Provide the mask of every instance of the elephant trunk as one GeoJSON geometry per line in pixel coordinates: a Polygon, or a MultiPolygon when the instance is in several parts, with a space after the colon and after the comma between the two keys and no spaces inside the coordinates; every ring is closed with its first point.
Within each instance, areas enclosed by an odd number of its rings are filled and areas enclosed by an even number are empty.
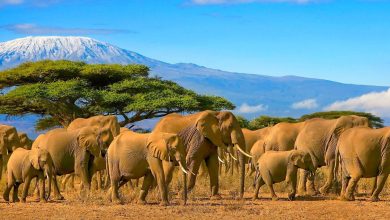
{"type": "Polygon", "coordinates": [[[53,177],[52,165],[46,164],[45,171],[48,181],[48,193],[46,199],[47,200],[49,200],[51,192],[52,179],[53,177]]]}
{"type": "Polygon", "coordinates": [[[245,182],[245,166],[246,160],[245,156],[251,158],[252,156],[245,152],[246,149],[245,140],[241,129],[234,129],[231,133],[231,138],[232,142],[234,145],[240,152],[238,160],[239,160],[240,182],[240,198],[243,198],[244,194],[245,182]]]}
{"type": "Polygon", "coordinates": [[[196,175],[192,173],[192,172],[187,169],[186,162],[184,158],[184,157],[179,156],[175,158],[177,160],[182,171],[183,188],[182,197],[183,201],[183,205],[186,205],[187,199],[187,175],[190,173],[194,175],[196,175]]]}

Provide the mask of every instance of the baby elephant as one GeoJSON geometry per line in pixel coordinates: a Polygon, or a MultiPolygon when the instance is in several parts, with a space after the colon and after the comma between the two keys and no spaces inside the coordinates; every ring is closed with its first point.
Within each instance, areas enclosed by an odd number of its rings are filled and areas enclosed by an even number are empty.
{"type": "Polygon", "coordinates": [[[286,180],[290,188],[290,192],[288,198],[290,201],[295,199],[297,178],[297,169],[299,168],[310,171],[314,173],[315,169],[311,158],[309,154],[303,151],[299,150],[293,150],[289,151],[267,151],[259,158],[258,163],[258,169],[256,173],[255,181],[256,185],[255,193],[253,199],[257,199],[260,187],[265,184],[269,187],[272,195],[272,200],[279,200],[273,189],[273,184],[286,180]]]}
{"type": "Polygon", "coordinates": [[[21,183],[24,183],[21,202],[25,202],[30,184],[31,180],[36,177],[38,178],[40,187],[41,187],[40,200],[41,202],[45,202],[49,198],[51,189],[51,183],[53,164],[50,154],[46,150],[37,148],[36,149],[28,150],[22,148],[18,148],[11,155],[7,164],[7,183],[6,188],[3,195],[4,200],[8,202],[9,198],[10,190],[14,187],[13,196],[13,202],[17,202],[20,201],[18,197],[18,188],[21,183]],[[49,190],[47,198],[45,196],[45,179],[44,172],[48,179],[49,190]]]}

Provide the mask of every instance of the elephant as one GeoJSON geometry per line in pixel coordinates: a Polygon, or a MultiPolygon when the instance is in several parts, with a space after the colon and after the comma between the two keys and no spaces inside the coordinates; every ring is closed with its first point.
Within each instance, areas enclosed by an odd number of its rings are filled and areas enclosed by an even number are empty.
{"type": "MultiPolygon", "coordinates": [[[[188,189],[192,189],[195,184],[196,176],[198,172],[200,164],[204,161],[206,162],[210,177],[211,198],[220,198],[218,191],[218,173],[219,169],[218,148],[227,150],[226,145],[231,146],[239,146],[236,148],[245,153],[241,148],[245,148],[245,141],[241,129],[237,120],[231,112],[215,112],[209,110],[190,115],[182,116],[178,114],[171,114],[161,119],[155,127],[154,131],[167,132],[178,134],[183,139],[187,154],[187,165],[190,171],[188,189]]],[[[164,161],[164,172],[168,183],[171,182],[174,165],[175,164],[164,161]]],[[[245,173],[245,163],[244,167],[243,176],[245,173]]]]}
{"type": "MultiPolygon", "coordinates": [[[[68,131],[75,130],[79,129],[83,127],[93,127],[99,130],[101,140],[100,140],[103,144],[103,157],[104,157],[106,150],[116,136],[120,133],[121,129],[116,116],[108,115],[110,116],[97,115],[99,116],[95,116],[88,118],[78,118],[72,121],[67,128],[68,131]]],[[[101,171],[105,169],[106,165],[105,164],[105,159],[97,157],[92,165],[92,177],[96,172],[97,188],[101,190],[103,186],[102,182],[102,178],[101,171]]],[[[74,174],[69,174],[64,177],[63,184],[65,186],[68,180],[71,179],[71,184],[74,189],[74,174]]]]}
{"type": "Polygon", "coordinates": [[[18,134],[16,128],[12,126],[6,125],[2,125],[0,124],[0,173],[0,180],[2,177],[3,166],[5,162],[6,163],[7,159],[12,152],[17,148],[20,147],[20,142],[18,134]]]}
{"type": "Polygon", "coordinates": [[[260,187],[265,184],[267,185],[270,191],[272,196],[272,200],[279,200],[273,188],[273,184],[281,182],[285,180],[289,186],[290,192],[288,195],[288,199],[291,201],[295,199],[297,178],[297,169],[300,168],[312,172],[316,171],[314,165],[310,155],[304,151],[298,150],[291,150],[289,151],[267,151],[259,158],[258,162],[258,168],[256,172],[256,177],[255,179],[256,187],[253,199],[258,199],[258,195],[260,187]]]}
{"type": "MultiPolygon", "coordinates": [[[[155,132],[144,134],[137,133],[130,131],[124,131],[114,139],[109,148],[107,155],[107,169],[110,176],[111,183],[111,187],[109,191],[109,196],[113,202],[120,203],[118,192],[119,188],[125,184],[131,179],[137,179],[144,177],[139,199],[139,203],[146,203],[145,199],[152,184],[156,180],[160,191],[161,201],[160,205],[168,205],[168,183],[165,179],[162,161],[168,161],[177,162],[183,171],[183,178],[184,188],[186,188],[186,173],[188,173],[186,166],[186,152],[182,141],[176,134],[159,132],[155,132]]],[[[185,189],[183,197],[185,205],[187,197],[185,189]]]]}
{"type": "Polygon", "coordinates": [[[7,164],[7,181],[6,188],[3,195],[4,200],[8,202],[9,198],[10,190],[14,187],[13,196],[13,202],[17,202],[20,201],[18,197],[18,188],[21,183],[24,183],[21,201],[26,202],[27,195],[30,185],[31,180],[34,178],[38,178],[41,190],[40,199],[41,202],[46,202],[50,196],[52,175],[53,163],[50,155],[47,150],[35,148],[37,149],[28,150],[23,148],[18,148],[11,155],[7,164]],[[45,197],[45,173],[48,180],[49,188],[48,195],[49,196],[45,197]]]}
{"type": "Polygon", "coordinates": [[[69,131],[65,129],[55,129],[48,132],[37,137],[33,144],[32,149],[39,148],[47,150],[52,158],[54,166],[53,177],[55,199],[65,199],[60,193],[56,177],[56,175],[63,175],[75,172],[81,178],[83,187],[80,192],[82,199],[83,197],[83,193],[90,189],[91,177],[93,171],[92,166],[95,157],[102,157],[102,146],[99,140],[99,134],[98,130],[92,127],[84,127],[77,130],[69,131]]]}
{"type": "Polygon", "coordinates": [[[76,130],[85,127],[94,127],[98,129],[99,129],[101,140],[105,146],[103,149],[109,148],[108,147],[115,137],[120,134],[120,126],[116,117],[117,116],[113,116],[109,115],[110,116],[97,115],[99,116],[95,116],[88,118],[78,118],[72,121],[67,128],[68,131],[72,130],[76,130]]]}
{"type": "Polygon", "coordinates": [[[26,133],[18,133],[18,135],[20,142],[20,147],[25,149],[30,150],[32,146],[33,141],[30,139],[29,138],[26,133]]]}
{"type": "MultiPolygon", "coordinates": [[[[320,189],[320,193],[326,194],[332,186],[334,177],[334,167],[335,153],[337,142],[341,134],[348,129],[361,126],[364,127],[369,127],[369,122],[367,118],[353,115],[343,116],[337,119],[328,119],[316,118],[307,120],[299,133],[295,142],[295,149],[302,150],[309,153],[316,168],[324,166],[328,167],[325,172],[327,177],[326,182],[320,189]]],[[[307,179],[308,172],[301,170],[298,191],[301,195],[306,192],[309,195],[318,194],[314,186],[314,174],[311,178],[307,179]]]]}
{"type": "Polygon", "coordinates": [[[341,165],[342,179],[342,184],[341,199],[350,201],[354,200],[354,196],[355,188],[360,178],[367,178],[376,177],[376,184],[374,184],[374,190],[371,196],[371,201],[379,201],[379,195],[383,188],[388,176],[390,173],[390,127],[375,129],[364,127],[355,127],[344,132],[339,139],[336,151],[336,167],[339,163],[341,165]]]}

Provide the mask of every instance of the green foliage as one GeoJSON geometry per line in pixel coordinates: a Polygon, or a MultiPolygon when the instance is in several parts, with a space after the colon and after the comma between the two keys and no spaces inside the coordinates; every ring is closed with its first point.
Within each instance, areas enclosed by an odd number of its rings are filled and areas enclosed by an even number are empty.
{"type": "Polygon", "coordinates": [[[249,120],[248,120],[242,116],[237,115],[236,118],[237,119],[239,123],[241,128],[248,128],[249,130],[249,122],[250,124],[249,120]]]}
{"type": "Polygon", "coordinates": [[[190,112],[209,109],[214,110],[233,109],[234,105],[222,97],[200,95],[190,90],[184,88],[173,82],[149,76],[149,68],[141,65],[95,64],[88,64],[81,62],[75,62],[63,60],[57,61],[48,61],[25,63],[15,68],[0,72],[0,88],[10,88],[9,92],[0,96],[0,114],[5,114],[15,116],[30,114],[38,114],[44,117],[36,123],[36,129],[40,130],[49,128],[60,124],[65,127],[74,119],[78,117],[88,117],[99,114],[121,115],[124,119],[122,126],[140,120],[156,117],[160,117],[173,112],[190,112]]]}
{"type": "Polygon", "coordinates": [[[275,125],[282,122],[287,122],[292,123],[297,122],[297,119],[296,119],[289,117],[276,117],[264,116],[265,115],[258,117],[250,121],[249,126],[250,129],[253,130],[261,129],[262,128],[275,125]]]}
{"type": "Polygon", "coordinates": [[[303,121],[304,121],[308,119],[315,118],[335,119],[346,115],[355,115],[364,117],[368,118],[369,121],[372,127],[376,128],[380,128],[384,127],[384,123],[383,119],[370,113],[363,112],[345,111],[331,111],[327,112],[318,112],[310,114],[304,115],[298,120],[303,121]]]}

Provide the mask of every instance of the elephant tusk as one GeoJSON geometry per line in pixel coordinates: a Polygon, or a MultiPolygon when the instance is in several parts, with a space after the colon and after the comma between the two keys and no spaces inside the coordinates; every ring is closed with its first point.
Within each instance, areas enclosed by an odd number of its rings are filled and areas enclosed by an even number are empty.
{"type": "Polygon", "coordinates": [[[47,170],[45,173],[48,180],[49,180],[49,176],[47,170]]]}
{"type": "Polygon", "coordinates": [[[218,155],[218,158],[219,162],[223,163],[221,164],[225,164],[225,163],[218,155]]]}
{"type": "Polygon", "coordinates": [[[244,155],[250,158],[252,158],[252,156],[247,153],[243,150],[242,150],[238,144],[233,145],[236,146],[239,151],[244,155]]]}
{"type": "Polygon", "coordinates": [[[188,173],[184,168],[180,161],[178,162],[180,167],[185,174],[189,174],[188,173]]]}
{"type": "Polygon", "coordinates": [[[232,153],[229,153],[229,154],[233,160],[237,161],[237,158],[234,157],[232,153]]]}

